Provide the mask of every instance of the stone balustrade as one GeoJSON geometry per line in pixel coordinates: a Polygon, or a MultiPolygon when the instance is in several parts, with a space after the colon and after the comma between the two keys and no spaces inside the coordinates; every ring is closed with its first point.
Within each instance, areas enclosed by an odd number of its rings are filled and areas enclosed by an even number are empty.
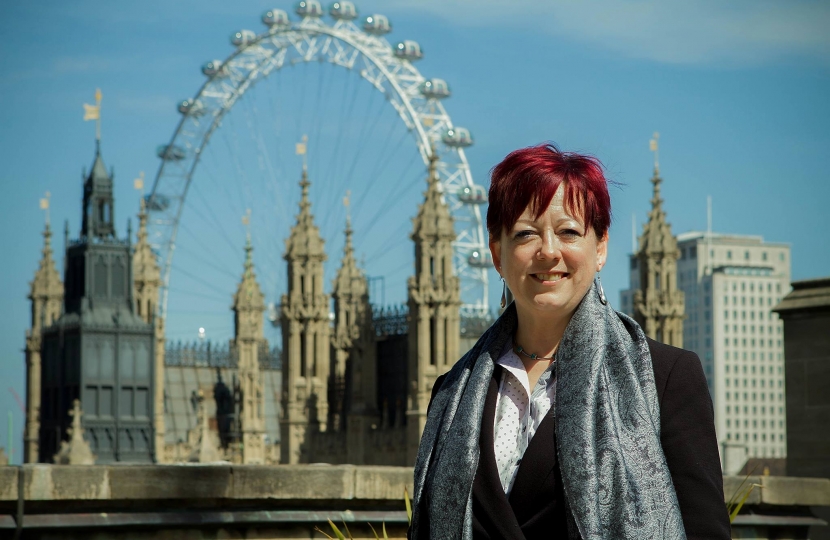
{"type": "MultiPolygon", "coordinates": [[[[404,488],[412,492],[412,470],[405,467],[332,465],[258,466],[221,463],[192,465],[106,465],[84,466],[26,465],[22,467],[0,467],[0,537],[14,537],[18,515],[22,514],[22,528],[26,539],[107,537],[120,539],[215,538],[325,538],[315,530],[316,526],[330,534],[327,521],[346,522],[355,538],[376,538],[366,523],[379,527],[384,523],[390,538],[404,538],[407,524],[404,501],[404,488]]],[[[734,538],[807,538],[807,528],[823,524],[809,511],[812,506],[830,506],[830,479],[763,476],[752,476],[747,481],[763,487],[754,489],[733,526],[734,538]]],[[[724,488],[727,499],[739,489],[744,477],[725,477],[724,488]]]]}

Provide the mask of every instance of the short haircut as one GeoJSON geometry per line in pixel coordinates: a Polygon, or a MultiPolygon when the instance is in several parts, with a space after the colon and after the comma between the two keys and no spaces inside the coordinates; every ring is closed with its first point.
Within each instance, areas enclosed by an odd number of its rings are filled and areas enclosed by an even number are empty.
{"type": "Polygon", "coordinates": [[[489,191],[489,205],[487,213],[487,227],[493,241],[499,239],[502,232],[513,227],[528,206],[537,219],[545,212],[560,184],[565,181],[564,203],[567,211],[582,218],[587,226],[592,226],[598,238],[603,238],[611,224],[611,207],[607,181],[600,161],[592,156],[569,152],[562,152],[552,143],[515,150],[491,170],[491,183],[489,191]]]}

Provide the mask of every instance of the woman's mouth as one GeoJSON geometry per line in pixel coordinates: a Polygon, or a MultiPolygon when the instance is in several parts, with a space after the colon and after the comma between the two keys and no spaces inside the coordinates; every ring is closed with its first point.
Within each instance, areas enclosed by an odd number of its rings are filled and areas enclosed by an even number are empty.
{"type": "Polygon", "coordinates": [[[554,282],[558,281],[568,275],[564,273],[538,273],[536,274],[532,274],[532,276],[541,281],[548,282],[554,282]]]}

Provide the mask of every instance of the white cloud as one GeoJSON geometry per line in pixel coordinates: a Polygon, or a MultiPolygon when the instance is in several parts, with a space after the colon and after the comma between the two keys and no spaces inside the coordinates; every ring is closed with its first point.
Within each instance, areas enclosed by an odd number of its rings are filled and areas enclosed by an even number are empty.
{"type": "Polygon", "coordinates": [[[503,0],[421,0],[416,3],[404,0],[390,0],[390,4],[403,11],[412,10],[429,12],[458,24],[480,26],[507,25],[569,38],[632,57],[677,64],[721,64],[756,65],[791,57],[808,57],[830,65],[830,3],[811,0],[778,1],[774,0],[699,0],[691,2],[668,0],[599,0],[590,1],[570,0],[514,0],[508,3],[503,0]]]}

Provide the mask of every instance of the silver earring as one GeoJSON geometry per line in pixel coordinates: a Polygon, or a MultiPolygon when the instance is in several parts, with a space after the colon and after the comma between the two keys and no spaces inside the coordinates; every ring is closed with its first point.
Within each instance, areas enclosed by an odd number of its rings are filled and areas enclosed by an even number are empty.
{"type": "Polygon", "coordinates": [[[598,290],[599,298],[601,302],[603,305],[607,305],[607,299],[604,292],[599,275],[596,276],[596,281],[598,290]]]}
{"type": "Polygon", "coordinates": [[[506,284],[503,277],[502,279],[503,287],[503,291],[502,293],[500,305],[501,309],[504,309],[506,305],[506,284]]]}

